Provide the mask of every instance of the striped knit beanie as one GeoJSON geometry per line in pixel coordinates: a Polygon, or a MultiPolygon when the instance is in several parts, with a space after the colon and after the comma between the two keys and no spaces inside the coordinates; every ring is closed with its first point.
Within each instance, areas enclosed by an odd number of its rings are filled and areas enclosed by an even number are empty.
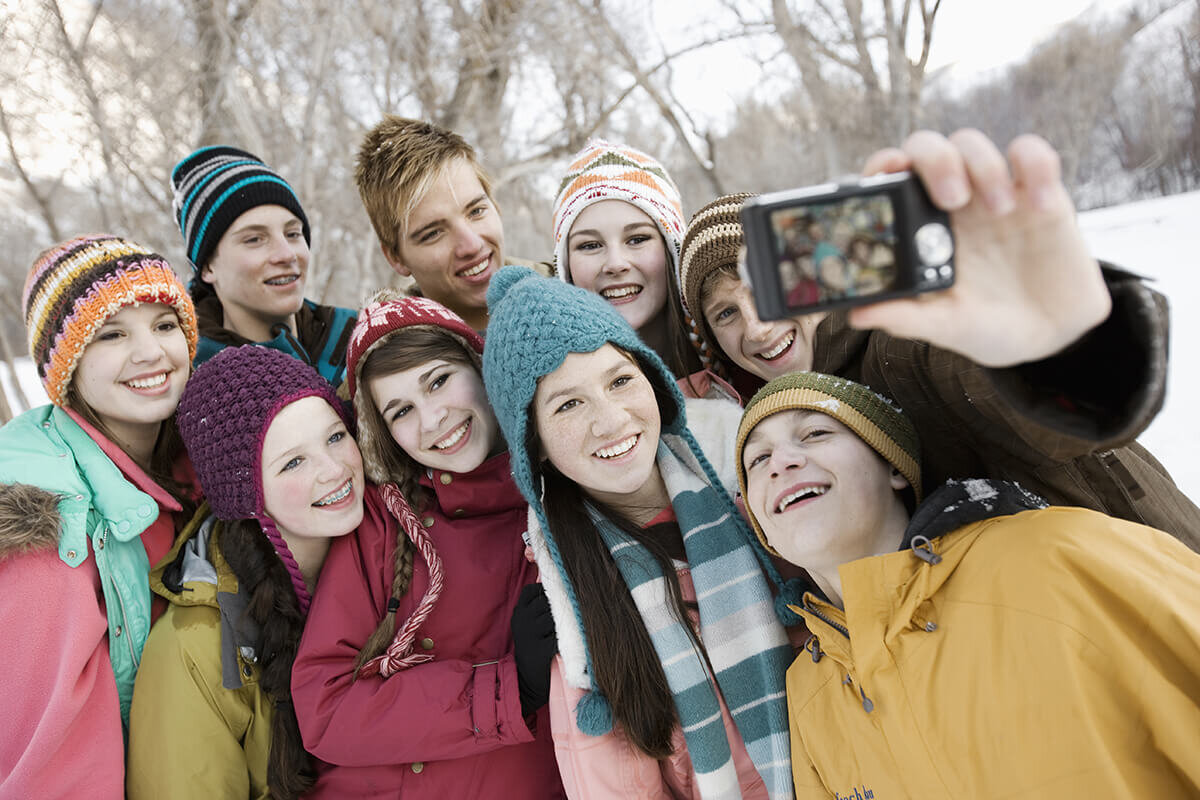
{"type": "Polygon", "coordinates": [[[27,278],[21,297],[30,353],[51,403],[61,406],[82,354],[106,320],[125,307],[142,303],[161,303],[173,307],[188,342],[189,358],[194,358],[197,344],[197,321],[194,306],[186,290],[166,259],[129,240],[109,235],[98,234],[78,237],[48,249],[35,262],[27,278]]]}
{"type": "Polygon", "coordinates": [[[277,205],[286,208],[300,219],[305,240],[311,245],[311,233],[308,220],[299,201],[291,187],[283,178],[252,154],[234,147],[219,145],[199,149],[179,162],[171,172],[171,181],[174,194],[173,209],[184,239],[188,259],[196,271],[200,270],[207,264],[223,234],[241,214],[260,205],[277,205]]]}
{"type": "MultiPolygon", "coordinates": [[[[754,428],[765,418],[784,410],[810,410],[824,413],[850,428],[885,460],[899,471],[912,487],[917,503],[922,499],[919,440],[915,429],[903,412],[893,402],[863,385],[840,377],[814,372],[796,372],[776,378],[761,388],[746,405],[736,439],[737,465],[739,488],[743,497],[748,496],[743,456],[746,440],[754,428]]],[[[773,554],[779,555],[768,543],[748,504],[746,510],[755,531],[763,545],[773,554]]]]}
{"type": "Polygon", "coordinates": [[[262,478],[262,443],[272,420],[285,406],[312,395],[324,399],[352,430],[344,404],[336,397],[333,387],[308,364],[281,351],[255,345],[225,348],[196,369],[185,387],[177,412],[178,428],[204,494],[217,518],[227,521],[255,518],[271,541],[292,577],[304,613],[311,599],[288,546],[265,511],[262,478]]]}
{"type": "Polygon", "coordinates": [[[567,241],[571,228],[581,212],[594,203],[610,199],[623,200],[635,206],[653,220],[663,236],[672,270],[677,262],[684,222],[679,191],[661,164],[649,155],[626,145],[618,145],[597,139],[591,141],[574,157],[561,182],[555,202],[554,219],[555,265],[558,276],[569,283],[567,241]]]}
{"type": "Polygon", "coordinates": [[[684,306],[697,321],[701,334],[708,344],[719,352],[719,346],[704,317],[700,297],[705,279],[720,267],[728,265],[736,266],[743,241],[743,231],[740,219],[740,212],[743,202],[754,194],[738,193],[720,197],[701,208],[691,219],[682,242],[678,278],[684,306]]]}

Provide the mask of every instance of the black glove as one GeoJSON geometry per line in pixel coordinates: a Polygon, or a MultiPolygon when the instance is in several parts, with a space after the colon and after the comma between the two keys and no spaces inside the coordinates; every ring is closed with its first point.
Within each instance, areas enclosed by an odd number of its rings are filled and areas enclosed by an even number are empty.
{"type": "Polygon", "coordinates": [[[548,599],[541,583],[527,584],[522,589],[511,617],[511,625],[520,699],[523,715],[530,716],[548,702],[550,687],[550,664],[558,649],[554,624],[548,599]]]}

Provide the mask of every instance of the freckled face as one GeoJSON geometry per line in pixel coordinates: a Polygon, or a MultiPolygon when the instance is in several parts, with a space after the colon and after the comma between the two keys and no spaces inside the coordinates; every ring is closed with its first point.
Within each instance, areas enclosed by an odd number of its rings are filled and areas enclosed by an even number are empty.
{"type": "Polygon", "coordinates": [[[566,477],[578,484],[587,494],[618,507],[649,504],[642,499],[655,483],[658,473],[656,456],[661,428],[660,411],[650,382],[630,357],[608,344],[593,353],[570,353],[558,368],[541,379],[534,397],[534,423],[546,458],[566,477]]]}
{"type": "Polygon", "coordinates": [[[300,399],[284,407],[272,420],[264,437],[262,448],[262,479],[265,510],[285,537],[317,539],[341,536],[357,528],[363,517],[363,467],[360,452],[341,419],[323,398],[313,396],[300,399]]]}

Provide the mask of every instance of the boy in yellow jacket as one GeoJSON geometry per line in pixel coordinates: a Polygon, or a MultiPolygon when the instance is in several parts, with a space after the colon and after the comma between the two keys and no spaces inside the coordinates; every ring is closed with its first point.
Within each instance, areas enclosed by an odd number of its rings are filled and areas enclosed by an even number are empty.
{"type": "Polygon", "coordinates": [[[772,380],[749,401],[737,436],[739,482],[753,526],[768,550],[806,569],[816,586],[799,607],[812,635],[786,676],[794,778],[797,798],[1174,798],[1200,795],[1200,557],[1161,531],[1079,508],[1051,507],[1015,484],[988,480],[950,481],[923,499],[917,434],[899,409],[861,384],[804,371],[772,380]]]}

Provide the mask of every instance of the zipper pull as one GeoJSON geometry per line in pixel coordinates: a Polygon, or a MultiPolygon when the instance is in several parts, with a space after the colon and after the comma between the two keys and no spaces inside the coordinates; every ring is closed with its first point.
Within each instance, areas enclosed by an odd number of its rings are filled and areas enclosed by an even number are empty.
{"type": "Polygon", "coordinates": [[[935,565],[941,562],[942,557],[932,550],[931,541],[925,536],[918,535],[913,538],[910,546],[914,554],[922,560],[931,565],[935,565]]]}
{"type": "Polygon", "coordinates": [[[860,685],[856,688],[859,688],[860,695],[862,698],[862,706],[865,712],[870,713],[873,711],[874,707],[873,701],[868,698],[860,685]]]}
{"type": "Polygon", "coordinates": [[[815,635],[809,637],[809,639],[804,648],[806,650],[811,654],[813,663],[818,663],[824,654],[820,651],[819,641],[815,635]]]}

